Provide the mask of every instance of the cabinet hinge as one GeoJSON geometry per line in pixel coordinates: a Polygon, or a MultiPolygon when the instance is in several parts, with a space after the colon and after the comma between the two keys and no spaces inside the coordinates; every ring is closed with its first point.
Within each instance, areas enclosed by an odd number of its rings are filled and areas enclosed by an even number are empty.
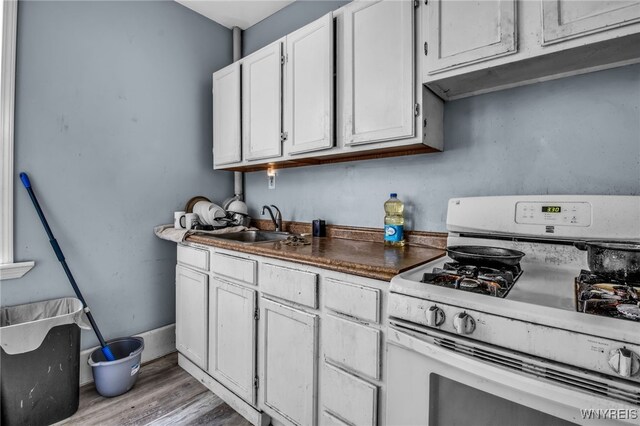
{"type": "Polygon", "coordinates": [[[254,311],[254,318],[255,320],[259,320],[260,314],[259,310],[257,307],[254,311]]]}
{"type": "Polygon", "coordinates": [[[420,112],[420,104],[416,103],[414,107],[414,112],[415,116],[419,116],[420,112]]]}
{"type": "Polygon", "coordinates": [[[259,387],[259,380],[258,376],[254,376],[254,380],[253,385],[254,383],[254,388],[258,389],[259,387]]]}
{"type": "Polygon", "coordinates": [[[281,142],[283,142],[287,140],[288,136],[288,132],[281,132],[281,142]]]}
{"type": "Polygon", "coordinates": [[[414,6],[415,8],[419,7],[420,0],[414,0],[414,6]]]}
{"type": "Polygon", "coordinates": [[[424,55],[427,55],[428,53],[428,43],[426,42],[424,42],[424,55]]]}
{"type": "Polygon", "coordinates": [[[281,64],[284,65],[288,60],[288,54],[285,54],[281,55],[281,64]]]}

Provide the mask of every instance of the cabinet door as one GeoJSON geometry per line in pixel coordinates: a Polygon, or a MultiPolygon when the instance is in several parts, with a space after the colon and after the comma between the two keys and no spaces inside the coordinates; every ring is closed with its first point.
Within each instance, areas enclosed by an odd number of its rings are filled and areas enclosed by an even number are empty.
{"type": "Polygon", "coordinates": [[[263,404],[266,411],[273,411],[297,425],[316,425],[317,349],[317,316],[306,313],[266,299],[261,298],[260,323],[260,386],[263,404]]]}
{"type": "Polygon", "coordinates": [[[208,325],[207,317],[208,309],[208,276],[179,265],[176,268],[176,344],[178,351],[204,370],[207,368],[207,341],[208,335],[207,331],[208,325]]]}
{"type": "Polygon", "coordinates": [[[235,63],[213,74],[213,153],[214,167],[241,162],[241,116],[240,77],[240,63],[235,63]]]}
{"type": "Polygon", "coordinates": [[[255,396],[254,379],[256,375],[255,363],[256,337],[255,303],[256,292],[252,290],[228,283],[216,278],[212,278],[210,291],[209,338],[209,371],[211,375],[233,392],[251,404],[255,404],[255,396]]]}
{"type": "Polygon", "coordinates": [[[289,154],[296,154],[331,148],[333,144],[333,75],[334,71],[333,38],[333,14],[329,14],[287,36],[286,43],[287,58],[286,73],[286,123],[285,128],[289,145],[289,154]]]}
{"type": "Polygon", "coordinates": [[[354,2],[345,7],[344,20],[344,74],[341,78],[341,86],[344,91],[344,124],[343,135],[345,145],[356,145],[410,137],[414,135],[415,120],[414,83],[414,6],[412,1],[383,0],[378,2],[354,2]]]}
{"type": "Polygon", "coordinates": [[[323,404],[323,408],[328,411],[337,415],[352,424],[360,426],[374,426],[378,424],[377,420],[378,402],[378,388],[371,384],[329,364],[325,364],[323,371],[322,386],[323,404]]]}
{"type": "Polygon", "coordinates": [[[281,98],[282,66],[282,51],[281,42],[278,41],[246,57],[242,62],[242,133],[244,157],[247,160],[255,160],[279,157],[282,153],[282,143],[281,139],[282,125],[281,98]]]}
{"type": "Polygon", "coordinates": [[[618,27],[640,21],[640,0],[601,0],[595,1],[591,0],[542,0],[543,26],[543,45],[550,44],[585,35],[618,27]]]}
{"type": "Polygon", "coordinates": [[[483,61],[513,53],[517,51],[516,34],[517,25],[516,0],[459,1],[439,0],[429,1],[423,12],[423,29],[425,37],[425,80],[429,79],[429,75],[466,65],[483,61]]]}

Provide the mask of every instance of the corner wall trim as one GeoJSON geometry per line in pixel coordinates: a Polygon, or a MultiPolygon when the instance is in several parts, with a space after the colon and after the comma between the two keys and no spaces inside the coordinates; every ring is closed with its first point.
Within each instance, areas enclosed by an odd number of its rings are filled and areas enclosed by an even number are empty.
{"type": "MultiPolygon", "coordinates": [[[[135,335],[143,338],[145,346],[142,355],[142,364],[176,351],[175,334],[175,324],[171,324],[166,326],[155,329],[139,334],[135,335]]],[[[93,382],[93,377],[91,368],[88,364],[88,359],[92,352],[100,347],[95,347],[81,351],[80,356],[80,386],[93,382]]]]}

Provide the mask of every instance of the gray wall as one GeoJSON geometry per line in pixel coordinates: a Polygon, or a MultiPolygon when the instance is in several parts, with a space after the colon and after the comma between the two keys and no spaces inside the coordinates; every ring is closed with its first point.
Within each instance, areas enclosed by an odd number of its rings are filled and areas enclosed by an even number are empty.
{"type": "MultiPolygon", "coordinates": [[[[453,101],[445,104],[445,151],[441,153],[279,170],[275,190],[268,190],[266,172],[255,172],[247,174],[246,191],[253,217],[259,216],[258,207],[264,204],[277,204],[286,220],[308,221],[322,217],[335,224],[381,227],[384,215],[383,204],[390,192],[396,192],[407,205],[412,229],[445,231],[447,200],[452,197],[467,196],[545,194],[640,194],[640,64],[453,101]]],[[[318,5],[308,2],[296,2],[259,24],[246,30],[244,42],[254,50],[280,37],[283,30],[275,24],[286,20],[290,31],[316,18],[318,5]]]]}
{"type": "Polygon", "coordinates": [[[317,0],[298,0],[274,14],[255,24],[243,32],[243,45],[242,47],[243,57],[274,41],[319,18],[329,12],[337,9],[351,1],[317,0]]]}
{"type": "MultiPolygon", "coordinates": [[[[231,31],[172,1],[47,2],[21,1],[19,5],[16,106],[16,172],[27,171],[47,217],[104,335],[109,338],[143,332],[175,321],[174,294],[175,244],[154,237],[153,226],[173,222],[173,210],[181,210],[192,195],[203,195],[219,201],[232,193],[232,174],[212,171],[211,146],[211,73],[231,62],[231,31]]],[[[2,306],[73,295],[71,288],[53,253],[28,197],[18,178],[15,188],[15,247],[17,260],[36,260],[36,267],[21,279],[2,282],[2,306]]],[[[83,332],[84,348],[97,344],[92,332],[83,332]]]]}

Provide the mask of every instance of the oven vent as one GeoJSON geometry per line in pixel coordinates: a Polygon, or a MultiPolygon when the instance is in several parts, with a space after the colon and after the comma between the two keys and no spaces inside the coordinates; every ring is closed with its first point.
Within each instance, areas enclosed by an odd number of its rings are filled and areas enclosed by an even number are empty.
{"type": "Polygon", "coordinates": [[[634,405],[640,406],[640,392],[634,384],[632,388],[620,387],[613,383],[595,380],[590,377],[581,376],[573,373],[569,370],[555,369],[549,368],[531,361],[510,356],[506,353],[500,353],[448,339],[435,338],[434,343],[443,348],[496,365],[518,371],[555,382],[572,388],[599,395],[605,396],[634,405]]]}

